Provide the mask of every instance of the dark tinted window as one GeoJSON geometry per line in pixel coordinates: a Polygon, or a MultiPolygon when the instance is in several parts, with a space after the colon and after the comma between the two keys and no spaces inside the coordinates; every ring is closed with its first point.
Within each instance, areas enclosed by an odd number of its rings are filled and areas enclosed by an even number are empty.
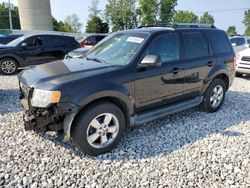
{"type": "Polygon", "coordinates": [[[46,37],[47,41],[46,39],[46,43],[48,46],[57,47],[62,47],[66,45],[67,43],[66,39],[62,38],[64,37],[56,36],[48,36],[46,37]]]}
{"type": "Polygon", "coordinates": [[[177,36],[176,34],[173,34],[169,35],[163,35],[156,38],[150,46],[148,50],[147,51],[147,55],[154,55],[158,56],[161,60],[163,62],[171,61],[180,59],[179,58],[179,49],[177,36]]]}
{"type": "Polygon", "coordinates": [[[88,43],[92,44],[93,43],[97,43],[96,37],[94,36],[92,36],[87,39],[88,43]]]}
{"type": "Polygon", "coordinates": [[[235,43],[236,45],[237,41],[237,38],[234,38],[230,39],[231,44],[232,43],[235,43]]]}
{"type": "Polygon", "coordinates": [[[209,55],[209,50],[208,45],[205,39],[202,34],[197,32],[198,33],[184,33],[184,37],[185,49],[186,58],[195,58],[207,56],[209,55]]]}
{"type": "Polygon", "coordinates": [[[31,37],[25,40],[25,41],[29,47],[38,46],[43,46],[44,45],[44,41],[42,37],[38,36],[34,36],[32,37],[31,37]]]}
{"type": "Polygon", "coordinates": [[[104,37],[105,39],[105,36],[98,36],[96,37],[97,39],[96,38],[97,42],[101,41],[104,37]]]}
{"type": "Polygon", "coordinates": [[[207,36],[209,38],[209,42],[211,43],[213,50],[214,54],[218,54],[227,53],[231,52],[231,44],[230,44],[226,35],[224,32],[220,32],[216,31],[218,32],[209,32],[207,36]]]}
{"type": "Polygon", "coordinates": [[[243,38],[237,38],[237,46],[244,45],[245,43],[245,39],[243,38]]]}
{"type": "Polygon", "coordinates": [[[248,38],[247,43],[250,44],[250,39],[249,40],[248,38]]]}

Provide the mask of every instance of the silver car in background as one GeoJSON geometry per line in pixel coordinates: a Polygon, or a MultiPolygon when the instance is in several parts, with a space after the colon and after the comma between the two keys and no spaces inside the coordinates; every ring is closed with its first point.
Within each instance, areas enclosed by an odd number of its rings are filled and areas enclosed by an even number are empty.
{"type": "Polygon", "coordinates": [[[234,37],[230,37],[230,40],[236,54],[236,55],[241,51],[247,48],[248,48],[248,46],[250,43],[250,37],[242,36],[232,36],[234,37]]]}

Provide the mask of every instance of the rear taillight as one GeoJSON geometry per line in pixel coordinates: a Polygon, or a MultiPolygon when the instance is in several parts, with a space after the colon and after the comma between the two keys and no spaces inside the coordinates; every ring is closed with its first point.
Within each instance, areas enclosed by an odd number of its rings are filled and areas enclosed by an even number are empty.
{"type": "Polygon", "coordinates": [[[234,68],[235,70],[236,68],[236,62],[237,58],[235,56],[233,60],[234,68]]]}

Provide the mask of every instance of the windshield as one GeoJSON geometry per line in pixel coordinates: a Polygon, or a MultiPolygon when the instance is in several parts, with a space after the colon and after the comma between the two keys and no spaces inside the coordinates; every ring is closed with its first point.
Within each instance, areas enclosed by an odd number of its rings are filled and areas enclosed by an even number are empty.
{"type": "Polygon", "coordinates": [[[97,59],[101,61],[109,64],[120,65],[127,65],[135,54],[136,54],[145,41],[145,40],[148,36],[148,34],[142,33],[117,33],[109,36],[105,39],[98,45],[91,50],[87,55],[87,59],[97,59]]]}
{"type": "Polygon", "coordinates": [[[26,39],[26,37],[22,37],[24,36],[20,37],[8,43],[7,46],[16,46],[20,44],[20,43],[26,39]]]}

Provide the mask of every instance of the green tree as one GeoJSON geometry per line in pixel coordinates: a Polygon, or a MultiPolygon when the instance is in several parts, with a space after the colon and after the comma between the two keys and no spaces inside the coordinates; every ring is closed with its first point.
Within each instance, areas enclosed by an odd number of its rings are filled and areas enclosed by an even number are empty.
{"type": "Polygon", "coordinates": [[[227,34],[230,35],[232,35],[237,34],[236,27],[234,26],[229,26],[227,30],[227,34]]]}
{"type": "Polygon", "coordinates": [[[98,7],[100,0],[92,0],[91,5],[89,8],[89,17],[96,17],[100,15],[101,14],[101,10],[98,9],[98,7]]]}
{"type": "Polygon", "coordinates": [[[233,26],[229,26],[227,30],[227,34],[229,35],[233,35],[237,34],[236,28],[233,24],[233,26]]]}
{"type": "MultiPolygon", "coordinates": [[[[9,16],[8,9],[5,8],[4,3],[0,4],[0,29],[8,29],[10,28],[9,21],[9,16]]],[[[20,29],[20,22],[19,18],[18,7],[15,6],[13,10],[12,11],[12,19],[13,29],[20,29]]]]}
{"type": "Polygon", "coordinates": [[[103,22],[103,20],[98,16],[101,14],[101,10],[98,9],[99,0],[92,0],[92,3],[90,7],[89,8],[89,18],[86,27],[86,32],[89,33],[108,33],[109,27],[108,29],[108,24],[103,22]]]}
{"type": "Polygon", "coordinates": [[[174,9],[177,4],[177,0],[160,0],[160,13],[159,18],[160,16],[160,22],[163,23],[170,23],[172,20],[174,12],[174,9]]]}
{"type": "Polygon", "coordinates": [[[53,29],[54,31],[67,32],[75,32],[73,28],[67,23],[65,23],[61,21],[58,22],[54,17],[52,17],[53,29]]]}
{"type": "Polygon", "coordinates": [[[244,15],[244,19],[243,22],[246,28],[245,35],[250,36],[250,9],[246,11],[245,11],[244,15]]]}
{"type": "Polygon", "coordinates": [[[108,0],[108,3],[106,4],[105,11],[105,17],[108,22],[111,26],[113,31],[128,29],[135,28],[137,25],[136,3],[136,0],[108,0]]]}
{"type": "MultiPolygon", "coordinates": [[[[141,24],[144,25],[151,25],[156,24],[157,20],[158,10],[158,1],[156,0],[139,0],[139,11],[141,19],[141,24]]],[[[162,13],[162,19],[165,19],[165,17],[162,13]]],[[[165,5],[163,2],[162,5],[165,5]]],[[[166,6],[162,6],[163,8],[166,6]]]]}
{"type": "Polygon", "coordinates": [[[66,22],[64,23],[72,27],[74,32],[81,32],[82,24],[81,22],[80,24],[80,17],[79,19],[78,15],[74,14],[67,16],[64,22],[66,22]]]}
{"type": "Polygon", "coordinates": [[[215,21],[213,16],[211,15],[207,12],[205,12],[200,18],[200,23],[209,24],[214,24],[215,21]]]}
{"type": "Polygon", "coordinates": [[[176,11],[173,16],[173,22],[176,23],[198,23],[199,21],[199,20],[198,16],[193,13],[194,12],[189,11],[185,11],[179,10],[180,11],[176,11]]]}
{"type": "Polygon", "coordinates": [[[108,29],[108,25],[107,23],[103,23],[103,21],[99,18],[101,17],[95,16],[94,16],[90,18],[87,23],[86,28],[86,32],[89,33],[108,33],[109,27],[108,29]]]}

